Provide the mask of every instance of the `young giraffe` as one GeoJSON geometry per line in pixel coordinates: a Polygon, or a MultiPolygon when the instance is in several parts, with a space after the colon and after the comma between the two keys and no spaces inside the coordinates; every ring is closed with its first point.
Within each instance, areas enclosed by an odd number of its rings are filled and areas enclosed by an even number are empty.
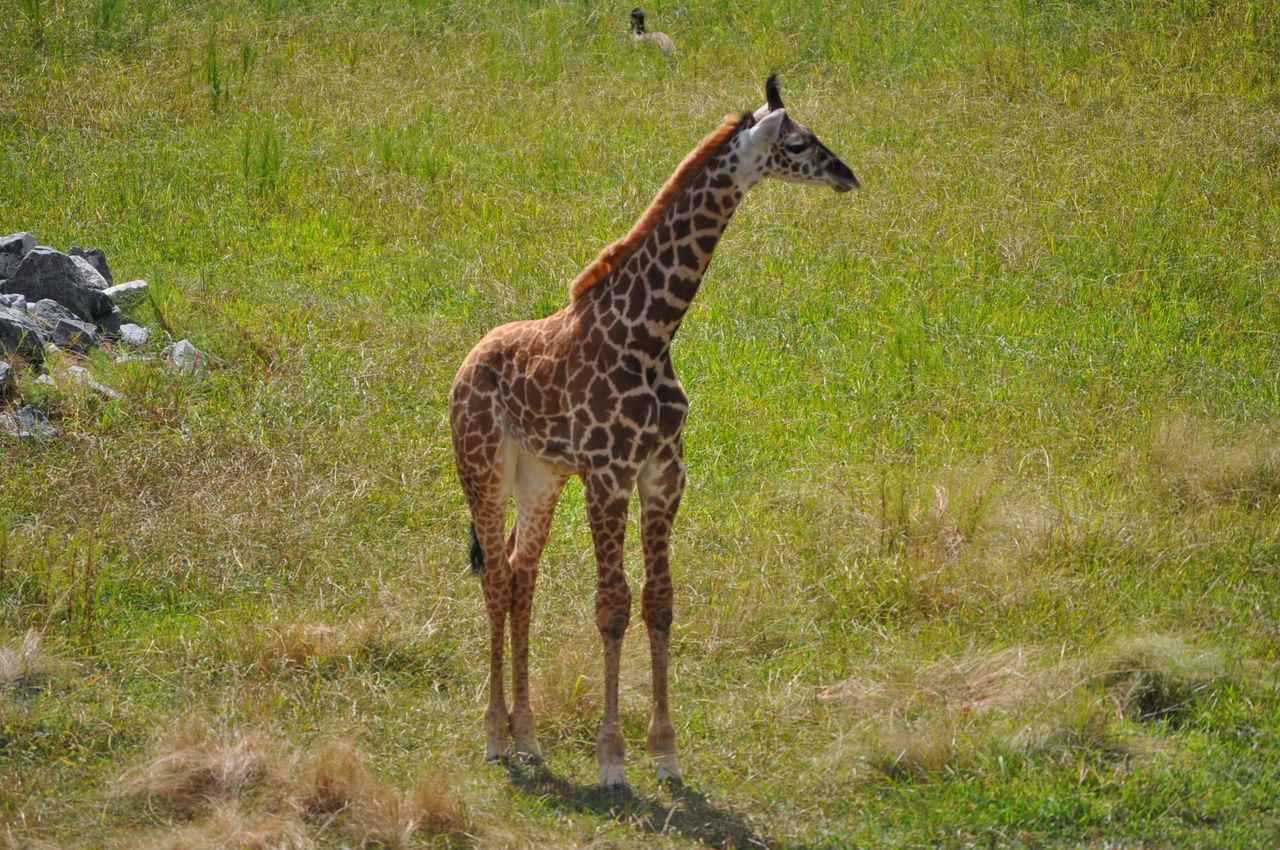
{"type": "Polygon", "coordinates": [[[624,785],[623,744],[618,708],[619,652],[630,619],[631,599],[621,560],[630,493],[639,488],[645,572],[640,601],[652,658],[652,713],[647,743],[659,780],[680,780],[674,730],[668,711],[667,656],[673,593],[668,566],[668,538],[686,480],[680,437],[689,404],[669,358],[671,342],[697,290],[721,234],[747,190],[766,176],[847,191],[860,186],[852,171],[785,111],[773,74],[766,83],[766,104],[755,113],[729,116],[685,158],[629,233],[608,247],[573,281],[571,304],[548,318],[504,324],[486,335],[463,362],[451,389],[451,422],[456,464],[471,514],[471,566],[480,573],[490,626],[489,700],[484,720],[487,759],[506,757],[511,735],[518,756],[539,760],[528,686],[528,635],[537,568],[557,500],[569,475],[581,477],[597,563],[596,624],[603,640],[605,675],[604,711],[596,747],[601,787],[624,785]],[[508,715],[504,690],[504,629],[510,618],[513,706],[508,715]],[[504,540],[508,498],[515,493],[515,530],[504,540]]]}

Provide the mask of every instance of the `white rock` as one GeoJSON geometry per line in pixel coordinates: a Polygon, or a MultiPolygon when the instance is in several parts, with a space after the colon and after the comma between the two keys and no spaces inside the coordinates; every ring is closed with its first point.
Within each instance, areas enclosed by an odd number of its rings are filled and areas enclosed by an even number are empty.
{"type": "Polygon", "coordinates": [[[145,292],[148,286],[147,281],[139,279],[104,288],[104,293],[113,298],[123,309],[127,309],[145,300],[145,292]]]}
{"type": "Polygon", "coordinates": [[[121,325],[120,332],[120,343],[126,347],[137,348],[145,345],[149,338],[149,329],[145,327],[130,323],[121,325]]]}
{"type": "Polygon", "coordinates": [[[200,369],[204,354],[188,340],[184,339],[165,347],[161,352],[161,358],[170,362],[181,370],[192,373],[200,369]]]}
{"type": "Polygon", "coordinates": [[[74,365],[67,368],[67,372],[73,383],[86,386],[104,397],[114,400],[120,400],[124,398],[124,394],[93,379],[88,370],[83,367],[74,365]]]}

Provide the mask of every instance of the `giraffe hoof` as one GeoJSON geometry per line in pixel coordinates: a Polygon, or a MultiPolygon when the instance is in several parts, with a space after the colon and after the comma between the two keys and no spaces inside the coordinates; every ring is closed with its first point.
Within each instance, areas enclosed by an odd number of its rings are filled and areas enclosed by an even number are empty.
{"type": "Polygon", "coordinates": [[[524,764],[535,766],[541,766],[543,762],[541,755],[537,752],[530,752],[518,751],[515,755],[516,760],[524,764]]]}
{"type": "Polygon", "coordinates": [[[658,782],[675,786],[681,784],[681,772],[676,756],[663,756],[655,759],[655,775],[658,782]]]}
{"type": "Polygon", "coordinates": [[[623,766],[620,764],[605,764],[600,766],[600,770],[599,787],[604,790],[622,790],[627,788],[623,766]]]}

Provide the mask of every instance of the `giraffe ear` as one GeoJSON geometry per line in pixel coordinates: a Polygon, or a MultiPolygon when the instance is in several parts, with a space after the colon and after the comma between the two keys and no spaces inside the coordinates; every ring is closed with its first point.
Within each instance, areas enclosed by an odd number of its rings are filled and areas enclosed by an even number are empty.
{"type": "Polygon", "coordinates": [[[779,136],[781,126],[785,117],[785,110],[778,109],[769,113],[747,131],[749,135],[749,143],[751,147],[762,150],[772,148],[779,136]]]}
{"type": "Polygon", "coordinates": [[[766,103],[754,112],[754,117],[759,120],[771,112],[777,110],[782,110],[784,107],[781,98],[779,85],[776,71],[769,76],[765,86],[766,96],[766,103]]]}
{"type": "Polygon", "coordinates": [[[769,76],[766,82],[766,104],[770,111],[779,110],[784,109],[780,93],[780,88],[776,71],[769,76]]]}

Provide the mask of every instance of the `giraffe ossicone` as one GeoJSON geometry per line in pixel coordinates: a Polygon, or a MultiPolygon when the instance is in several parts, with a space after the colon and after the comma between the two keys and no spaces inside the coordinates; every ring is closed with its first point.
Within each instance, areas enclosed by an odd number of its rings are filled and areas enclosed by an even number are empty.
{"type": "Polygon", "coordinates": [[[632,598],[621,559],[629,499],[637,491],[641,502],[640,530],[645,560],[640,606],[650,645],[653,708],[646,742],[659,779],[678,781],[681,776],[667,690],[668,644],[673,615],[673,591],[668,555],[670,530],[686,483],[681,435],[689,403],[671,362],[670,345],[700,284],[717,243],[746,191],[761,179],[772,178],[848,191],[860,185],[852,171],[784,110],[774,75],[766,84],[766,106],[729,117],[686,156],[629,233],[606,248],[573,282],[571,304],[550,317],[501,325],[487,334],[463,361],[451,388],[450,415],[455,461],[472,520],[472,565],[479,570],[490,629],[489,700],[485,714],[486,758],[518,756],[540,759],[528,683],[529,620],[538,564],[561,491],[571,474],[581,477],[597,564],[596,621],[604,652],[604,709],[596,747],[601,786],[624,785],[624,743],[619,718],[618,690],[621,644],[630,620],[632,598]],[[509,622],[512,702],[508,711],[503,668],[509,622]],[[514,529],[506,535],[508,503],[515,496],[514,529]]]}

